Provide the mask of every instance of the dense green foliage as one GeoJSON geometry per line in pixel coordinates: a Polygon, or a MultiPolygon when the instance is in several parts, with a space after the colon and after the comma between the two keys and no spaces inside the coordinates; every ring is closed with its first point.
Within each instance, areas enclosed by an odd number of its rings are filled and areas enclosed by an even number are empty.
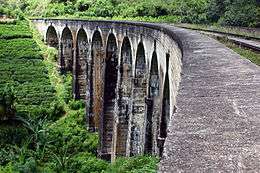
{"type": "Polygon", "coordinates": [[[242,26],[255,26],[260,24],[260,1],[254,0],[232,0],[234,1],[226,0],[212,0],[210,1],[209,2],[209,7],[208,14],[210,21],[214,22],[218,22],[221,24],[225,25],[242,26]]]}
{"type": "Polygon", "coordinates": [[[28,31],[29,28],[27,23],[23,22],[18,22],[14,21],[13,23],[5,24],[0,24],[0,39],[4,39],[21,38],[32,38],[32,34],[29,32],[28,31]]]}
{"type": "Polygon", "coordinates": [[[27,16],[44,17],[60,17],[62,16],[68,18],[92,18],[101,17],[117,19],[129,19],[138,20],[171,22],[194,23],[215,23],[217,22],[222,25],[245,26],[255,26],[259,25],[260,19],[260,2],[256,0],[184,0],[119,0],[48,0],[44,1],[38,0],[8,0],[3,2],[4,6],[0,9],[0,13],[6,13],[13,16],[16,12],[19,17],[23,16],[21,11],[24,11],[27,16]]]}
{"type": "Polygon", "coordinates": [[[111,165],[106,171],[108,173],[155,173],[157,168],[156,167],[156,163],[158,163],[159,159],[154,157],[148,156],[138,156],[127,159],[125,158],[120,158],[116,160],[116,162],[111,165]]]}
{"type": "Polygon", "coordinates": [[[39,110],[49,109],[50,106],[55,98],[55,89],[51,84],[48,76],[48,72],[43,62],[43,58],[39,48],[35,41],[31,38],[26,37],[32,37],[32,33],[30,31],[29,25],[24,22],[17,22],[17,24],[12,24],[12,27],[8,24],[0,24],[0,68],[0,93],[4,91],[5,86],[13,87],[13,91],[16,98],[15,103],[17,114],[24,116],[34,116],[38,116],[39,110]]]}
{"type": "Polygon", "coordinates": [[[11,118],[13,118],[15,115],[16,110],[15,107],[14,103],[15,101],[15,95],[12,87],[7,85],[4,89],[4,90],[0,92],[0,120],[5,120],[11,118]]]}

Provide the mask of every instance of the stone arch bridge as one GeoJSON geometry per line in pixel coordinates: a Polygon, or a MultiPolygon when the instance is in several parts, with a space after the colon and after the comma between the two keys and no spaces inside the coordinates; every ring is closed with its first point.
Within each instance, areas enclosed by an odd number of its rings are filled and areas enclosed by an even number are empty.
{"type": "Polygon", "coordinates": [[[163,156],[158,169],[162,172],[188,172],[194,170],[201,172],[216,171],[259,170],[260,126],[260,72],[259,67],[241,58],[233,52],[214,40],[193,32],[167,25],[135,22],[111,21],[64,20],[52,19],[36,19],[32,20],[48,45],[57,48],[59,52],[58,63],[61,73],[71,72],[73,76],[73,95],[75,99],[82,99],[86,100],[87,120],[89,131],[99,131],[100,141],[99,155],[106,160],[112,160],[118,156],[129,156],[141,154],[153,154],[163,156]]]}

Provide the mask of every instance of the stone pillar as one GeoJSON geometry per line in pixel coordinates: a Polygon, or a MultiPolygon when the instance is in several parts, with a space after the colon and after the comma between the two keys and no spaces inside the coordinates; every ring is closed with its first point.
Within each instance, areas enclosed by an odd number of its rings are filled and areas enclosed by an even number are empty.
{"type": "Polygon", "coordinates": [[[133,80],[133,105],[131,127],[131,142],[130,155],[135,155],[142,154],[144,151],[145,135],[145,130],[146,108],[146,104],[145,99],[147,95],[147,70],[145,56],[144,48],[142,43],[139,43],[137,50],[135,69],[135,76],[133,80]]]}
{"type": "Polygon", "coordinates": [[[104,81],[103,77],[104,61],[104,49],[102,48],[100,49],[95,49],[93,50],[94,56],[94,68],[93,75],[94,73],[93,79],[94,87],[93,89],[94,93],[93,108],[94,120],[95,128],[98,129],[99,127],[101,116],[103,109],[103,89],[104,81]]]}
{"type": "Polygon", "coordinates": [[[76,84],[77,86],[77,69],[78,71],[77,67],[78,69],[77,64],[77,51],[76,51],[78,46],[79,45],[77,45],[75,40],[73,40],[72,55],[73,55],[72,62],[73,60],[72,71],[73,81],[72,86],[73,94],[72,92],[73,96],[73,99],[76,99],[77,91],[76,84]]]}
{"type": "Polygon", "coordinates": [[[94,116],[93,111],[93,92],[93,66],[94,62],[92,54],[93,53],[93,49],[89,44],[90,48],[90,53],[88,54],[87,61],[87,79],[86,77],[87,82],[86,99],[86,110],[87,118],[88,130],[92,132],[96,131],[95,130],[94,116]]]}
{"type": "MultiPolygon", "coordinates": [[[[121,62],[120,73],[119,93],[118,106],[119,111],[118,118],[117,132],[116,151],[116,155],[119,156],[127,156],[129,138],[128,134],[129,130],[130,119],[132,111],[132,102],[131,98],[132,92],[132,67],[131,62],[124,61],[126,62],[121,62]]],[[[127,56],[132,56],[130,55],[122,55],[125,56],[122,60],[127,59],[127,56]]]]}

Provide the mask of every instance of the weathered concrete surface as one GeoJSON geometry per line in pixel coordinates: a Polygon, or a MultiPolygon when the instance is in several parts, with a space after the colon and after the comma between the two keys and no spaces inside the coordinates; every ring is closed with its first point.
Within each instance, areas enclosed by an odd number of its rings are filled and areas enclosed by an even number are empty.
{"type": "Polygon", "coordinates": [[[183,57],[182,61],[183,65],[180,86],[177,98],[177,111],[171,118],[168,130],[168,135],[165,144],[163,157],[159,165],[159,172],[245,172],[260,172],[260,67],[255,65],[247,60],[243,59],[237,54],[220,43],[208,37],[195,32],[168,26],[179,38],[183,47],[183,57]]]}

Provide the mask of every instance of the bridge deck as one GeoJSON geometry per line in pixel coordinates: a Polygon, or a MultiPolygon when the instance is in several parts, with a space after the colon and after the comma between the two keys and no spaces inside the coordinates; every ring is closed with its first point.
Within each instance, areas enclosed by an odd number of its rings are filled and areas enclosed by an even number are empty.
{"type": "Polygon", "coordinates": [[[237,54],[220,43],[211,38],[202,35],[194,31],[190,31],[169,26],[168,27],[177,34],[183,45],[183,61],[182,78],[179,91],[177,98],[177,111],[171,118],[168,134],[165,145],[165,152],[159,166],[159,172],[237,172],[260,171],[260,67],[242,58],[237,54]]]}

